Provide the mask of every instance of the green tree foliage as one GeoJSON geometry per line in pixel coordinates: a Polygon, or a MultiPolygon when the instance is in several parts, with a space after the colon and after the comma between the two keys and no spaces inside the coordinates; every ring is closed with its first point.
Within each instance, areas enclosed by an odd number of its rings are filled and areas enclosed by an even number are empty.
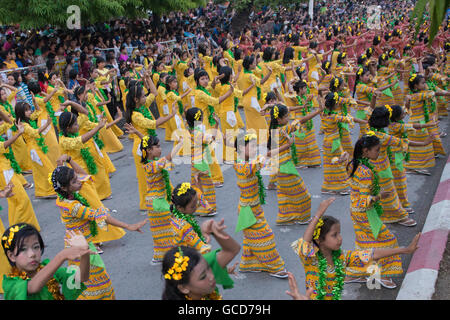
{"type": "Polygon", "coordinates": [[[71,13],[67,13],[67,8],[72,5],[80,7],[81,25],[88,25],[98,22],[102,22],[119,17],[136,18],[148,16],[148,11],[160,14],[166,13],[172,11],[184,11],[201,6],[206,5],[206,0],[56,0],[22,0],[18,1],[6,0],[0,0],[0,24],[18,24],[25,29],[36,28],[49,25],[65,27],[68,19],[71,13]]]}
{"type": "Polygon", "coordinates": [[[429,30],[429,44],[431,44],[436,35],[440,25],[441,25],[445,17],[446,10],[450,7],[450,0],[418,0],[413,11],[411,15],[411,23],[415,22],[415,26],[416,34],[417,35],[424,20],[429,18],[431,20],[429,30]],[[428,11],[429,15],[428,17],[423,13],[428,11]],[[427,4],[428,6],[428,10],[426,10],[427,4]]]}

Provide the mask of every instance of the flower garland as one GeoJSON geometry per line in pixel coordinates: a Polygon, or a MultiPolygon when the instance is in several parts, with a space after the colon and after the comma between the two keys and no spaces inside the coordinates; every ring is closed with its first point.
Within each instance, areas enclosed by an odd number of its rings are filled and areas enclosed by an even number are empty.
{"type": "MultiPolygon", "coordinates": [[[[401,134],[402,139],[408,139],[408,135],[406,129],[402,134],[402,136],[401,134]]],[[[408,152],[410,151],[406,152],[405,157],[405,161],[408,162],[410,158],[410,153],[408,152]]],[[[404,124],[404,121],[403,120],[399,120],[398,123],[403,124],[404,124]]]]}
{"type": "MultiPolygon", "coordinates": [[[[73,195],[74,199],[78,201],[83,205],[86,207],[90,207],[90,205],[87,200],[82,195],[77,192],[76,191],[73,195]]],[[[91,220],[90,222],[89,220],[89,227],[91,235],[94,237],[98,234],[98,230],[96,221],[95,220],[91,220]]]]}
{"type": "MultiPolygon", "coordinates": [[[[336,276],[332,291],[333,296],[332,300],[340,300],[344,284],[344,280],[345,274],[343,264],[341,260],[340,261],[341,249],[332,252],[333,262],[335,269],[336,276]]],[[[316,287],[317,293],[316,300],[323,300],[326,295],[326,291],[327,265],[327,260],[319,250],[317,253],[319,272],[318,286],[316,287]]]]}
{"type": "Polygon", "coordinates": [[[172,210],[171,211],[174,216],[179,219],[181,219],[185,221],[190,224],[201,240],[206,244],[206,240],[203,235],[201,229],[196,220],[192,215],[189,215],[182,213],[178,210],[176,208],[173,204],[172,206],[172,210]]]}
{"type": "MultiPolygon", "coordinates": [[[[184,113],[184,109],[183,104],[181,100],[178,100],[177,102],[179,109],[180,116],[181,115],[185,114],[184,113]]],[[[166,96],[167,94],[167,93],[172,92],[177,96],[181,96],[179,94],[176,90],[167,90],[166,88],[166,96]]]]}
{"type": "MultiPolygon", "coordinates": [[[[53,296],[54,300],[65,300],[65,298],[63,294],[61,294],[60,290],[60,286],[56,279],[53,276],[46,284],[48,290],[51,294],[53,296]]],[[[14,278],[20,278],[24,280],[26,280],[30,279],[30,278],[25,271],[21,271],[20,271],[16,266],[12,267],[11,271],[7,276],[7,277],[14,278]]],[[[44,267],[41,263],[40,266],[36,269],[36,273],[37,273],[44,267]]]]}
{"type": "MultiPolygon", "coordinates": [[[[371,186],[371,190],[372,196],[378,196],[380,192],[379,179],[378,173],[375,171],[373,166],[369,161],[367,158],[359,158],[358,161],[365,166],[371,170],[373,177],[372,185],[371,186]]],[[[376,201],[373,205],[373,206],[380,217],[383,212],[383,209],[379,201],[376,201]]]]}
{"type": "MultiPolygon", "coordinates": [[[[55,115],[55,112],[52,105],[50,101],[47,101],[45,105],[46,109],[46,110],[52,121],[54,128],[58,128],[58,121],[55,115]]],[[[36,97],[43,99],[45,98],[39,95],[36,95],[36,97]]]]}
{"type": "MultiPolygon", "coordinates": [[[[47,154],[48,152],[48,147],[45,143],[45,140],[41,133],[39,133],[39,138],[36,138],[37,145],[38,145],[44,154],[47,154]]],[[[38,126],[35,120],[29,120],[29,125],[34,129],[38,130],[38,126]]]]}
{"type": "MultiPolygon", "coordinates": [[[[261,98],[261,88],[258,86],[256,86],[257,94],[257,100],[259,101],[261,98]]],[[[250,70],[248,70],[244,68],[244,73],[251,74],[252,74],[254,73],[250,70]]],[[[261,68],[259,65],[258,67],[261,69],[261,68]]]]}
{"type": "MultiPolygon", "coordinates": [[[[216,125],[216,121],[213,116],[215,111],[213,106],[209,105],[208,106],[209,115],[208,118],[209,123],[211,126],[215,126],[216,125]]],[[[211,96],[211,93],[205,88],[201,86],[197,86],[196,89],[202,91],[208,95],[209,96],[211,96]]]]}
{"type": "MultiPolygon", "coordinates": [[[[213,293],[206,295],[201,298],[201,300],[223,300],[222,295],[220,295],[220,294],[217,287],[216,287],[213,293]]],[[[186,300],[191,300],[193,299],[188,296],[189,295],[185,295],[186,300]]]]}
{"type": "MultiPolygon", "coordinates": [[[[2,154],[6,157],[5,158],[9,160],[10,162],[11,167],[16,174],[21,174],[22,172],[22,170],[16,159],[13,151],[10,145],[8,148],[9,152],[2,154]]],[[[0,143],[6,142],[5,141],[5,140],[1,134],[0,136],[0,143]]]]}
{"type": "MultiPolygon", "coordinates": [[[[136,111],[140,112],[144,117],[144,118],[148,119],[153,120],[153,118],[150,111],[149,110],[145,105],[140,106],[142,107],[136,108],[136,111]]],[[[149,135],[154,136],[156,137],[157,135],[155,129],[147,129],[148,136],[149,135]]]]}
{"type": "Polygon", "coordinates": [[[5,108],[6,112],[7,111],[12,115],[14,119],[16,118],[15,111],[11,104],[7,101],[4,102],[0,104],[5,108]]]}
{"type": "MultiPolygon", "coordinates": [[[[89,102],[85,102],[88,106],[88,117],[90,121],[94,123],[98,123],[97,116],[94,106],[89,102]]],[[[103,149],[105,145],[103,141],[99,136],[99,132],[96,132],[98,133],[94,134],[93,138],[95,142],[98,146],[101,151],[103,149]]]]}
{"type": "MultiPolygon", "coordinates": [[[[393,155],[392,154],[391,147],[389,146],[387,146],[387,153],[389,160],[389,161],[391,165],[394,161],[393,155]]],[[[387,134],[384,128],[375,128],[371,127],[371,130],[374,131],[380,132],[386,134],[387,134]]]]}
{"type": "MultiPolygon", "coordinates": [[[[86,164],[88,171],[91,175],[93,175],[97,174],[98,170],[95,160],[91,154],[88,146],[86,147],[81,149],[80,152],[81,155],[86,164]]],[[[79,136],[78,132],[77,134],[67,134],[67,137],[71,138],[75,138],[79,136]]],[[[61,131],[60,136],[63,136],[63,134],[61,131]]]]}
{"type": "MultiPolygon", "coordinates": [[[[302,108],[302,114],[304,118],[307,114],[308,113],[310,113],[312,109],[312,101],[311,101],[308,103],[306,108],[302,108]]],[[[298,96],[296,96],[297,102],[298,100],[299,105],[303,105],[306,104],[302,101],[306,101],[306,97],[304,94],[302,97],[298,96]]],[[[311,119],[306,122],[306,127],[308,131],[311,131],[313,127],[313,123],[312,119],[311,119]]]]}
{"type": "MultiPolygon", "coordinates": [[[[259,169],[255,173],[256,178],[257,176],[258,184],[258,192],[260,203],[261,204],[263,205],[266,204],[266,195],[265,188],[262,176],[259,169]]],[[[237,159],[237,162],[240,163],[244,162],[243,160],[237,159]]]]}

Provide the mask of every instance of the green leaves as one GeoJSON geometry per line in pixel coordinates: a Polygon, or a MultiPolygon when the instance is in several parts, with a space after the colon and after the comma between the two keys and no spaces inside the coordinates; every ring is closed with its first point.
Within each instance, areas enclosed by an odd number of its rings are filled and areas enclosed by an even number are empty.
{"type": "Polygon", "coordinates": [[[52,0],[24,0],[18,1],[4,0],[0,0],[0,23],[5,25],[12,24],[20,24],[21,28],[28,29],[39,28],[48,25],[56,26],[66,28],[68,19],[72,16],[72,12],[67,13],[67,8],[71,6],[78,6],[80,10],[80,19],[81,25],[88,25],[120,17],[125,17],[133,19],[147,17],[149,10],[157,14],[166,13],[173,11],[184,11],[206,5],[206,0],[60,0],[56,1],[52,0]]]}
{"type": "Polygon", "coordinates": [[[450,0],[418,0],[414,9],[410,17],[412,24],[415,19],[415,36],[418,33],[426,15],[425,16],[424,12],[428,13],[431,23],[429,29],[429,44],[430,46],[435,37],[439,28],[443,21],[445,17],[446,10],[450,5],[450,0]],[[428,4],[428,11],[425,10],[428,4]]]}

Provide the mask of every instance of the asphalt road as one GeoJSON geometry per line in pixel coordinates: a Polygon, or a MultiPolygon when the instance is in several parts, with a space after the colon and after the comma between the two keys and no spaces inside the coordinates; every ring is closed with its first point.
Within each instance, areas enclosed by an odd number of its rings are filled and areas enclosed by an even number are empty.
{"type": "MultiPolygon", "coordinates": [[[[115,289],[117,299],[143,300],[152,299],[160,299],[163,286],[163,280],[159,266],[151,265],[152,251],[152,238],[148,224],[144,233],[129,232],[121,239],[104,244],[102,257],[115,289]]],[[[131,153],[132,141],[127,138],[120,141],[124,144],[124,151],[109,155],[117,169],[111,178],[113,195],[111,200],[104,201],[105,206],[117,210],[115,217],[125,222],[134,223],[146,218],[146,215],[138,210],[138,193],[134,162],[131,153]]],[[[430,176],[408,175],[408,196],[416,212],[412,217],[419,223],[416,227],[410,228],[397,225],[388,225],[389,229],[396,235],[401,246],[407,245],[416,233],[421,231],[445,162],[445,158],[438,158],[430,176]]],[[[288,288],[288,281],[271,277],[265,273],[239,273],[233,277],[236,286],[230,290],[221,290],[224,299],[258,300],[263,299],[275,300],[291,298],[284,293],[288,288]]],[[[301,291],[304,291],[304,270],[300,260],[290,247],[290,243],[302,236],[307,226],[300,225],[285,227],[276,226],[277,204],[276,191],[267,191],[267,204],[263,206],[266,218],[274,232],[278,250],[285,262],[287,269],[293,273],[297,279],[301,291]]],[[[41,233],[46,246],[43,258],[52,258],[63,246],[64,229],[54,200],[34,199],[34,190],[28,191],[42,229],[41,233]]],[[[234,234],[237,218],[237,206],[239,195],[234,171],[231,165],[222,165],[225,183],[222,188],[216,189],[218,213],[213,219],[218,220],[224,217],[227,230],[238,242],[242,243],[242,233],[234,234]]],[[[354,249],[354,232],[349,210],[350,196],[337,196],[337,200],[332,204],[327,213],[341,220],[341,232],[343,236],[343,249],[354,249]]],[[[384,299],[391,300],[395,299],[402,279],[397,279],[397,289],[368,289],[365,284],[347,284],[344,288],[342,299],[375,300],[384,299]]],[[[330,196],[319,193],[323,178],[323,168],[300,169],[300,173],[312,197],[312,215],[321,201],[330,196]]],[[[190,165],[180,164],[171,173],[171,181],[175,185],[181,182],[190,180],[190,165]]],[[[162,129],[157,129],[164,155],[171,151],[171,143],[164,142],[164,133],[162,129]]],[[[3,222],[7,228],[7,202],[1,198],[0,204],[4,209],[0,214],[3,222]]],[[[444,131],[449,131],[449,117],[442,119],[440,125],[444,131]]],[[[352,133],[352,142],[356,142],[359,129],[356,125],[352,133]]],[[[405,273],[411,257],[403,256],[403,266],[405,273]]],[[[445,150],[449,151],[450,136],[443,139],[445,150]]],[[[317,140],[321,148],[323,136],[317,134],[317,140]]],[[[316,131],[319,127],[319,118],[314,119],[316,131]]],[[[265,185],[268,185],[268,176],[264,176],[265,185]]],[[[240,253],[233,262],[239,261],[240,253]]],[[[217,244],[213,241],[213,248],[217,248],[217,244]]],[[[197,218],[201,222],[206,218],[197,218]]]]}

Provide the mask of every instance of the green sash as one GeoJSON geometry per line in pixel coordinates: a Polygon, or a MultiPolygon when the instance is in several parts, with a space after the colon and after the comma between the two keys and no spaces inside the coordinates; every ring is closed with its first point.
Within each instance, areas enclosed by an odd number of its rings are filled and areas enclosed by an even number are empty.
{"type": "Polygon", "coordinates": [[[341,142],[340,138],[337,138],[333,140],[331,151],[333,153],[337,150],[338,150],[341,144],[341,142]]]}
{"type": "Polygon", "coordinates": [[[95,246],[92,242],[89,242],[89,249],[94,252],[96,253],[94,254],[90,254],[90,264],[101,268],[105,268],[105,266],[103,261],[99,254],[98,255],[97,250],[95,246]]]}
{"type": "Polygon", "coordinates": [[[279,171],[286,174],[290,174],[298,176],[300,176],[292,160],[290,160],[284,163],[285,164],[280,165],[279,171]]]}
{"type": "Polygon", "coordinates": [[[157,212],[165,212],[170,211],[170,205],[166,199],[164,198],[156,198],[158,199],[153,199],[152,203],[153,207],[153,210],[157,212]]]}
{"type": "Polygon", "coordinates": [[[390,167],[388,167],[388,168],[382,171],[379,171],[378,174],[380,178],[385,179],[392,179],[394,178],[390,167]]]}
{"type": "Polygon", "coordinates": [[[253,212],[250,206],[242,206],[240,210],[237,223],[235,230],[235,233],[238,233],[240,231],[248,228],[255,224],[257,220],[253,213],[253,212]]]}
{"type": "Polygon", "coordinates": [[[373,207],[367,211],[366,212],[368,219],[369,224],[373,235],[376,240],[383,224],[375,208],[373,207]]]}

